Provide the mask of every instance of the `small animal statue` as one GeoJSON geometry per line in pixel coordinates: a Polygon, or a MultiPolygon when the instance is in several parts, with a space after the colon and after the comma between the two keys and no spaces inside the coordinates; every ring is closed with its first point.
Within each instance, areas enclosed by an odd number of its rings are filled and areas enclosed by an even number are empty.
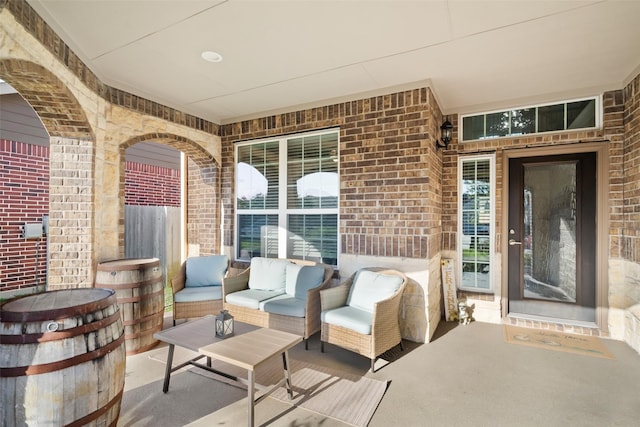
{"type": "Polygon", "coordinates": [[[475,304],[469,306],[465,300],[460,300],[458,303],[458,314],[459,324],[466,325],[470,323],[470,322],[474,320],[472,315],[475,304]]]}

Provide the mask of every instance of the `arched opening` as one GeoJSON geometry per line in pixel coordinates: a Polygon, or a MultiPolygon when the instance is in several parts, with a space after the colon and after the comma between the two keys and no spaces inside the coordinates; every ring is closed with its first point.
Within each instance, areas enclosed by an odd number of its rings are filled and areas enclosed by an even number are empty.
{"type": "MultiPolygon", "coordinates": [[[[2,60],[0,64],[0,78],[14,89],[12,97],[26,113],[19,120],[28,121],[33,130],[23,137],[4,135],[0,138],[9,145],[19,138],[29,152],[43,151],[45,167],[39,168],[39,176],[35,178],[42,187],[34,192],[46,196],[46,209],[35,217],[21,218],[15,221],[15,237],[20,239],[25,224],[39,222],[48,224],[47,235],[39,242],[28,242],[30,252],[40,257],[39,263],[35,260],[15,260],[19,268],[36,269],[36,273],[14,288],[31,288],[54,289],[93,286],[96,263],[134,254],[125,254],[125,149],[138,143],[155,143],[157,147],[168,147],[184,154],[183,176],[184,180],[182,200],[182,232],[176,239],[183,242],[180,258],[190,255],[219,253],[221,248],[219,199],[220,167],[209,152],[195,141],[171,133],[147,133],[128,139],[118,147],[109,146],[110,139],[100,135],[94,139],[91,128],[82,107],[57,77],[39,65],[23,61],[2,60]],[[52,256],[44,260],[48,248],[52,256]],[[48,95],[51,103],[44,101],[48,95]]],[[[3,203],[15,205],[21,202],[12,196],[3,199],[3,203]]]]}
{"type": "MultiPolygon", "coordinates": [[[[42,163],[41,169],[25,167],[17,169],[31,174],[35,180],[34,189],[25,188],[18,200],[8,197],[2,202],[22,206],[19,202],[39,197],[46,206],[47,215],[41,209],[27,209],[21,218],[12,224],[10,232],[23,238],[25,229],[34,230],[29,224],[41,223],[46,230],[46,239],[35,239],[34,260],[16,258],[16,268],[27,268],[34,264],[36,273],[32,284],[25,282],[12,286],[13,290],[32,287],[57,288],[92,287],[92,255],[93,239],[86,239],[86,233],[92,230],[92,215],[81,215],[76,213],[90,211],[94,201],[92,182],[87,178],[92,172],[95,162],[95,153],[93,145],[93,131],[83,109],[75,97],[61,80],[51,72],[40,65],[24,60],[7,59],[0,61],[0,78],[12,87],[20,97],[10,94],[1,96],[10,96],[15,108],[23,113],[13,117],[15,132],[1,137],[6,141],[12,141],[14,149],[21,143],[20,149],[28,153],[27,160],[42,163]],[[40,263],[44,252],[50,255],[43,267],[40,263]],[[21,127],[20,120],[28,123],[27,128],[21,127]],[[42,277],[47,278],[42,286],[42,277]]],[[[12,150],[6,149],[3,154],[9,155],[12,150]]]]}

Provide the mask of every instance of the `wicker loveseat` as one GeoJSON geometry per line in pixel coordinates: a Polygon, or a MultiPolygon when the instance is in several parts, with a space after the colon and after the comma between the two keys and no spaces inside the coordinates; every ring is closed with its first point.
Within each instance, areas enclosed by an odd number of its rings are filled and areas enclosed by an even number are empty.
{"type": "Polygon", "coordinates": [[[206,256],[192,257],[183,262],[179,271],[171,281],[173,297],[173,325],[178,319],[197,318],[209,314],[218,314],[223,307],[222,300],[222,280],[228,271],[229,259],[226,255],[212,255],[206,256]]]}
{"type": "Polygon", "coordinates": [[[357,353],[371,359],[371,371],[374,372],[374,363],[379,355],[399,344],[402,349],[402,341],[399,323],[399,309],[402,295],[408,279],[403,273],[395,270],[372,268],[366,268],[358,271],[340,285],[321,291],[321,351],[324,352],[324,343],[327,342],[357,353]]]}
{"type": "Polygon", "coordinates": [[[306,348],[308,344],[307,339],[320,330],[320,291],[330,286],[333,274],[333,268],[327,265],[310,261],[287,259],[277,259],[256,257],[251,260],[251,266],[236,276],[225,277],[223,281],[223,294],[224,308],[232,314],[236,320],[258,326],[281,330],[303,336],[306,348]]]}

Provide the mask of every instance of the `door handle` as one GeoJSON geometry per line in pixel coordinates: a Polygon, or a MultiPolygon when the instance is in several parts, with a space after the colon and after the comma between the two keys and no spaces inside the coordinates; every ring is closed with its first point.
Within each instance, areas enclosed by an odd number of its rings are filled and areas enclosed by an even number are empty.
{"type": "Polygon", "coordinates": [[[516,241],[514,239],[510,239],[509,238],[508,243],[510,246],[518,245],[522,245],[522,242],[516,241]]]}

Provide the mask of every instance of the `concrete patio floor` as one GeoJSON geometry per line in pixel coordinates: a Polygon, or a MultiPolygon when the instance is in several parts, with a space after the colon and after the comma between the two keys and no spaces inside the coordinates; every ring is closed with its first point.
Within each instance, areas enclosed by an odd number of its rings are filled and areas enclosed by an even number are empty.
{"type": "MultiPolygon", "coordinates": [[[[623,342],[603,339],[605,345],[614,356],[615,360],[573,354],[506,343],[503,336],[503,326],[476,322],[463,326],[442,321],[432,342],[421,345],[405,341],[405,351],[393,351],[393,361],[378,360],[375,373],[368,372],[369,361],[363,357],[328,344],[325,353],[321,353],[318,334],[310,339],[308,352],[302,343],[291,350],[290,357],[345,372],[391,381],[387,391],[369,425],[375,426],[636,426],[640,421],[640,355],[623,342]]],[[[246,426],[246,391],[191,372],[186,368],[172,375],[170,388],[167,394],[161,393],[165,366],[157,355],[167,354],[163,343],[150,351],[127,357],[125,388],[118,426],[246,426]]],[[[345,426],[342,422],[289,405],[268,397],[256,406],[256,425],[322,427],[345,426]]],[[[171,327],[171,320],[166,318],[165,327],[171,327]]],[[[176,359],[181,356],[176,348],[176,359]]]]}

